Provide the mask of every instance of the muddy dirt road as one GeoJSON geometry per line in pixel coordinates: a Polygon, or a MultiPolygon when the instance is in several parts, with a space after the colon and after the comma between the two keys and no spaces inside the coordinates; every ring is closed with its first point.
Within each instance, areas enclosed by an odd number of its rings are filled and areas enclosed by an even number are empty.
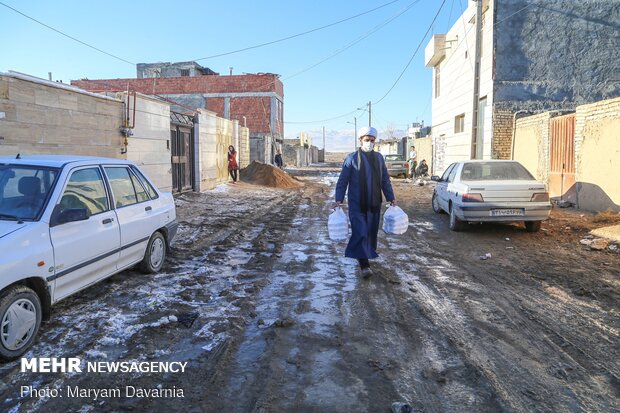
{"type": "Polygon", "coordinates": [[[0,411],[79,411],[334,412],[389,412],[392,401],[407,401],[418,411],[535,411],[539,412],[620,411],[620,254],[590,251],[578,243],[585,230],[580,214],[557,211],[539,234],[531,234],[514,225],[476,225],[461,233],[449,232],[447,216],[434,214],[430,207],[431,188],[393,181],[399,204],[409,214],[411,224],[407,234],[389,237],[380,232],[380,258],[373,264],[377,274],[368,280],[360,279],[354,262],[343,257],[344,243],[332,243],[327,237],[326,221],[337,173],[332,167],[292,171],[307,183],[304,188],[292,190],[271,189],[242,184],[200,194],[185,194],[177,200],[180,228],[176,246],[164,272],[150,277],[128,270],[65,301],[56,308],[52,320],[43,325],[38,342],[27,357],[79,357],[84,360],[125,361],[188,361],[186,373],[112,373],[66,374],[20,373],[18,362],[0,366],[0,411]],[[181,390],[183,395],[171,398],[109,397],[21,397],[20,386],[40,388],[119,388],[127,386],[181,390]]]}

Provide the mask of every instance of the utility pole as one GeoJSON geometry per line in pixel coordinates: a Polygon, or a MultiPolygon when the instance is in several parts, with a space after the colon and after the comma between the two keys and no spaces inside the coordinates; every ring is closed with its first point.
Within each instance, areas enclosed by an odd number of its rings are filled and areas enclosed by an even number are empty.
{"type": "Polygon", "coordinates": [[[323,150],[325,154],[325,128],[324,125],[322,129],[323,131],[323,150]]]}
{"type": "Polygon", "coordinates": [[[472,129],[471,148],[470,159],[477,159],[479,154],[482,159],[482,148],[478,148],[479,141],[478,138],[478,124],[479,104],[480,68],[481,53],[482,41],[482,0],[474,0],[476,3],[476,25],[474,76],[472,123],[472,129]]]}
{"type": "Polygon", "coordinates": [[[369,118],[368,122],[368,126],[371,127],[371,101],[369,101],[368,104],[368,114],[369,118]]]}

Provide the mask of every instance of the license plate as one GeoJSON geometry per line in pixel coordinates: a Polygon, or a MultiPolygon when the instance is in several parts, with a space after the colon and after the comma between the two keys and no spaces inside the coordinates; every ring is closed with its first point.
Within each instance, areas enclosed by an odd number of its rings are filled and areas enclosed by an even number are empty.
{"type": "Polygon", "coordinates": [[[495,210],[491,210],[491,216],[525,216],[524,209],[493,209],[495,210]]]}
{"type": "Polygon", "coordinates": [[[401,164],[392,164],[391,167],[394,168],[401,168],[404,166],[401,164]]]}

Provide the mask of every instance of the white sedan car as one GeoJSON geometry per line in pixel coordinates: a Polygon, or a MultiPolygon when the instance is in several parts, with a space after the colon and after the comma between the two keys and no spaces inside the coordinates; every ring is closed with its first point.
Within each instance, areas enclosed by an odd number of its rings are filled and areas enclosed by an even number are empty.
{"type": "Polygon", "coordinates": [[[162,268],[167,250],[175,237],[177,226],[174,202],[171,194],[160,192],[133,163],[119,159],[67,156],[32,156],[21,158],[0,158],[0,274],[0,359],[9,360],[21,356],[33,343],[42,319],[49,319],[51,306],[60,300],[90,285],[136,264],[145,272],[157,272],[162,268]]]}
{"type": "Polygon", "coordinates": [[[527,231],[534,232],[540,230],[541,222],[549,217],[551,206],[548,193],[544,184],[538,181],[518,161],[490,160],[472,160],[453,163],[445,171],[441,177],[435,176],[430,178],[437,182],[432,199],[432,206],[435,213],[447,212],[450,218],[449,223],[450,229],[456,231],[463,229],[466,222],[506,222],[523,221],[527,231]]]}

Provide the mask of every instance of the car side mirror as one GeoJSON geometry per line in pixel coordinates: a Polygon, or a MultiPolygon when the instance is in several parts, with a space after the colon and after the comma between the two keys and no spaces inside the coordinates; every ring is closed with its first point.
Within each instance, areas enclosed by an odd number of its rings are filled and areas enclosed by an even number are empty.
{"type": "Polygon", "coordinates": [[[50,227],[61,225],[66,223],[87,220],[90,216],[90,211],[86,208],[68,208],[62,209],[61,205],[57,205],[54,209],[50,223],[50,227]]]}
{"type": "Polygon", "coordinates": [[[431,179],[432,181],[441,182],[441,178],[439,176],[435,175],[431,176],[431,179]]]}

